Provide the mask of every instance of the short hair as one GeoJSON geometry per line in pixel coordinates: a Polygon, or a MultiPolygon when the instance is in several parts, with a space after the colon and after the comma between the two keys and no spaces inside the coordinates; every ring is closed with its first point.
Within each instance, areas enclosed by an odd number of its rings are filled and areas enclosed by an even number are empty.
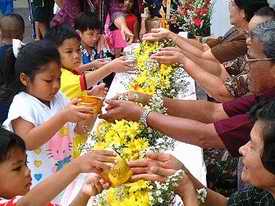
{"type": "Polygon", "coordinates": [[[23,141],[24,140],[14,133],[7,130],[1,127],[0,128],[0,163],[8,159],[11,151],[14,149],[19,149],[23,151],[21,152],[25,152],[26,150],[25,142],[23,141]]]}
{"type": "Polygon", "coordinates": [[[63,43],[65,40],[75,38],[79,40],[80,42],[80,38],[79,36],[75,30],[73,30],[73,28],[68,25],[64,24],[65,25],[62,25],[50,28],[46,33],[44,39],[48,40],[52,42],[58,47],[60,47],[63,43]]]}
{"type": "Polygon", "coordinates": [[[264,144],[263,151],[261,157],[262,162],[264,166],[267,170],[275,175],[275,99],[267,101],[264,101],[259,103],[253,107],[250,111],[250,115],[254,120],[258,120],[263,122],[264,123],[263,134],[262,132],[263,138],[263,146],[264,144]]]}
{"type": "Polygon", "coordinates": [[[13,14],[6,15],[1,17],[0,20],[0,27],[2,38],[14,39],[18,39],[22,40],[24,34],[25,28],[25,23],[23,17],[18,14],[13,13],[13,14]]]}
{"type": "Polygon", "coordinates": [[[234,0],[235,3],[238,7],[239,8],[244,10],[245,15],[245,19],[249,22],[254,15],[257,10],[263,7],[268,7],[268,4],[266,0],[234,0]]]}
{"type": "MultiPolygon", "coordinates": [[[[251,37],[254,38],[255,38],[260,41],[263,45],[263,51],[267,58],[275,58],[275,46],[274,48],[275,42],[275,20],[268,20],[256,26],[251,32],[251,37]]],[[[275,61],[271,61],[274,63],[275,61]]]]}
{"type": "Polygon", "coordinates": [[[270,18],[270,20],[275,20],[275,12],[272,8],[268,7],[263,7],[261,8],[255,12],[254,16],[257,16],[270,18]]]}
{"type": "Polygon", "coordinates": [[[85,12],[87,13],[82,13],[76,18],[75,23],[75,29],[80,31],[83,32],[89,30],[100,30],[100,26],[101,24],[97,17],[95,13],[91,13],[90,11],[89,13],[85,12]]]}

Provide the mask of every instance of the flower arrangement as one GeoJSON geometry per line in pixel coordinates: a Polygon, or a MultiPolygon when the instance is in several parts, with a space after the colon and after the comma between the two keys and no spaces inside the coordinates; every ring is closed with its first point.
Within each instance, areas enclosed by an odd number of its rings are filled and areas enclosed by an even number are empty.
{"type": "MultiPolygon", "coordinates": [[[[140,159],[144,158],[146,152],[151,151],[162,151],[174,148],[174,140],[161,133],[146,127],[140,123],[122,120],[111,123],[104,121],[97,127],[96,131],[89,135],[90,142],[85,144],[82,150],[87,151],[91,149],[112,149],[118,153],[120,158],[126,161],[140,159]]],[[[153,95],[148,104],[143,106],[152,111],[166,113],[166,109],[163,105],[163,95],[173,97],[178,90],[175,86],[179,80],[183,78],[182,69],[178,69],[176,65],[162,65],[150,59],[151,54],[156,52],[161,48],[167,46],[172,46],[172,41],[166,41],[162,42],[142,42],[135,52],[137,64],[138,73],[134,80],[126,87],[130,90],[153,95]]],[[[128,179],[122,180],[126,170],[124,165],[117,169],[117,174],[113,175],[120,184],[112,184],[112,187],[104,191],[95,198],[93,204],[98,206],[114,206],[118,205],[141,206],[145,206],[170,205],[175,195],[173,191],[176,186],[178,181],[183,174],[179,172],[167,179],[166,183],[150,182],[141,180],[133,183],[127,183],[128,179]]]]}
{"type": "Polygon", "coordinates": [[[170,22],[175,27],[177,27],[182,30],[188,32],[194,36],[205,36],[209,35],[211,22],[210,22],[212,14],[214,2],[210,0],[179,0],[180,4],[178,6],[176,10],[172,11],[172,14],[170,22]]]}

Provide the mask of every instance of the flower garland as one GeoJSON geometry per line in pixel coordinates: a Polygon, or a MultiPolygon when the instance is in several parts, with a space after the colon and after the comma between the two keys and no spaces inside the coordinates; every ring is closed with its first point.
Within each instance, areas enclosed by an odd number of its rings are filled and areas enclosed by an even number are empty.
{"type": "MultiPolygon", "coordinates": [[[[91,142],[86,144],[83,148],[84,151],[89,151],[91,148],[96,149],[112,149],[117,152],[122,159],[126,161],[140,159],[144,158],[145,153],[149,151],[163,151],[174,148],[174,140],[161,133],[150,128],[146,128],[143,124],[124,120],[111,123],[104,121],[97,127],[96,131],[89,135],[91,142]]],[[[160,65],[156,62],[150,59],[151,54],[166,46],[173,46],[171,41],[166,41],[162,42],[144,42],[135,50],[138,74],[131,83],[127,85],[129,90],[153,95],[150,101],[145,107],[151,110],[165,114],[166,110],[163,105],[163,96],[174,97],[176,93],[179,89],[175,87],[176,83],[178,79],[183,77],[179,71],[180,69],[176,69],[176,65],[160,65]]],[[[160,184],[141,180],[133,183],[125,183],[116,187],[112,187],[96,196],[93,204],[103,206],[129,205],[134,206],[145,206],[168,205],[170,204],[174,196],[173,190],[176,186],[172,183],[175,178],[168,178],[166,183],[160,184]],[[170,185],[161,190],[161,193],[157,192],[161,186],[165,186],[165,184],[170,185]],[[161,197],[165,194],[171,198],[164,200],[161,197]]],[[[181,173],[175,174],[176,179],[181,177],[181,173]]],[[[119,177],[119,173],[115,176],[119,177]]]]}

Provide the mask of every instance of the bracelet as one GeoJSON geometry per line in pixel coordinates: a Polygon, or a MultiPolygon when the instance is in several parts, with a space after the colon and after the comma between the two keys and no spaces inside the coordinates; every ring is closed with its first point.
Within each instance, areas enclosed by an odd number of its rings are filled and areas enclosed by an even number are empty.
{"type": "Polygon", "coordinates": [[[147,119],[149,115],[151,112],[151,110],[149,109],[144,109],[143,113],[142,113],[140,118],[139,121],[141,123],[146,127],[148,127],[147,123],[147,119]]]}
{"type": "Polygon", "coordinates": [[[196,190],[197,192],[197,198],[201,205],[205,204],[207,197],[207,188],[203,187],[201,188],[196,190]]]}

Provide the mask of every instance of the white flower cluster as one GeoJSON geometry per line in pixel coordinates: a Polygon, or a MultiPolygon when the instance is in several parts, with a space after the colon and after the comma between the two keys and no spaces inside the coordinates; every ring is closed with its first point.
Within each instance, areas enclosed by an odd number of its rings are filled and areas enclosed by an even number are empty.
{"type": "Polygon", "coordinates": [[[179,184],[181,179],[184,177],[185,173],[183,170],[177,170],[176,173],[168,177],[164,183],[156,182],[154,182],[153,186],[152,191],[150,194],[150,200],[151,206],[169,206],[174,198],[175,196],[174,190],[178,187],[179,184]]]}

